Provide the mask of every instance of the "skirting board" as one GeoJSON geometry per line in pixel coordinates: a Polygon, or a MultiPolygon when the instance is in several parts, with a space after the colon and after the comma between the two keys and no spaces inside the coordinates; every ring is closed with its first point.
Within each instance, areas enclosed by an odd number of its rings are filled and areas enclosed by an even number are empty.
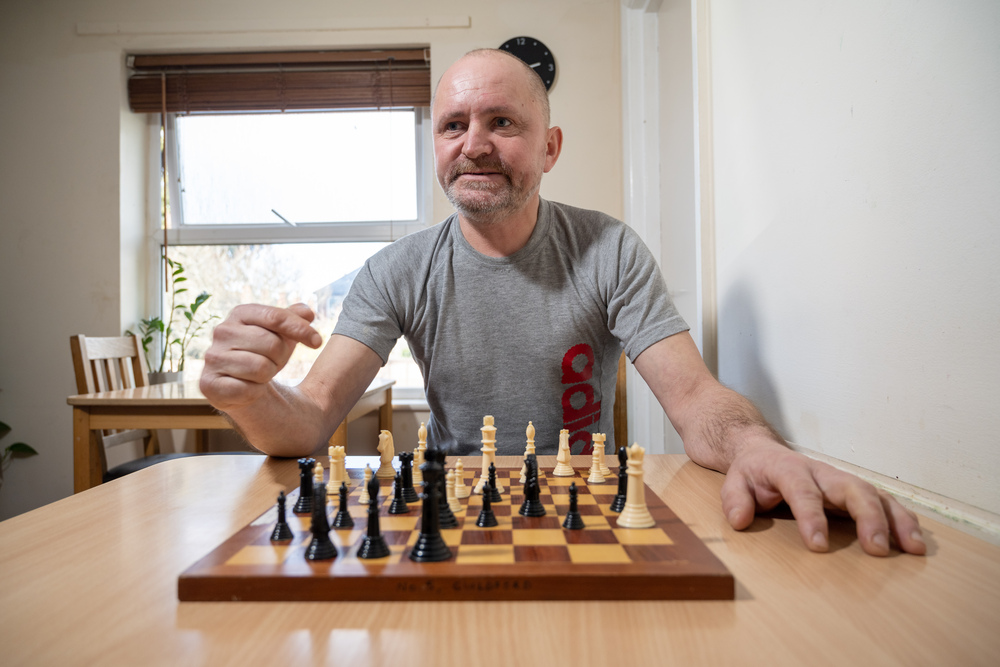
{"type": "Polygon", "coordinates": [[[894,496],[907,508],[917,513],[934,519],[995,545],[1000,545],[1000,515],[961,502],[906,483],[894,478],[880,474],[806,448],[791,444],[792,449],[812,458],[828,464],[836,468],[855,475],[894,496]]]}

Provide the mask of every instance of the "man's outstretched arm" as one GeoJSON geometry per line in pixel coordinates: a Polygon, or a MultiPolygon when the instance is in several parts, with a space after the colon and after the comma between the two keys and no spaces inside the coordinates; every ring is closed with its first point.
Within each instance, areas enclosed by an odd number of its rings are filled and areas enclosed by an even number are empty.
{"type": "Polygon", "coordinates": [[[700,465],[726,473],[721,495],[723,510],[734,529],[741,530],[751,525],[756,510],[769,510],[784,500],[796,518],[803,542],[813,551],[826,551],[828,547],[828,526],[824,509],[843,509],[855,519],[861,547],[870,555],[888,555],[890,536],[906,553],[923,554],[926,548],[917,518],[888,494],[880,491],[861,479],[791,450],[748,399],[720,384],[709,372],[689,334],[685,332],[663,339],[640,354],[635,361],[635,367],[650,387],[681,437],[690,458],[700,465]]]}
{"type": "Polygon", "coordinates": [[[297,304],[287,309],[256,305],[239,306],[215,329],[212,346],[206,353],[200,388],[213,406],[225,413],[253,447],[269,455],[296,457],[310,455],[326,441],[367,388],[382,364],[378,355],[360,342],[341,336],[332,336],[305,379],[294,388],[275,383],[272,379],[287,363],[296,345],[301,343],[315,349],[321,345],[320,335],[309,325],[315,317],[307,305],[297,304]]]}

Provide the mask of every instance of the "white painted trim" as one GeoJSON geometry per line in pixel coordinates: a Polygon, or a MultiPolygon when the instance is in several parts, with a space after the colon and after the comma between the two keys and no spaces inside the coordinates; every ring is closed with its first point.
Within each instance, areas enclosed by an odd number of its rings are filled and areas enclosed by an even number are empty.
{"type": "Polygon", "coordinates": [[[887,476],[800,446],[790,443],[791,448],[811,458],[828,464],[838,469],[852,474],[893,495],[908,509],[993,544],[1000,545],[1000,516],[983,509],[952,499],[912,485],[893,477],[887,476]]]}
{"type": "Polygon", "coordinates": [[[694,93],[696,136],[697,145],[695,155],[698,176],[696,182],[698,206],[696,210],[700,250],[700,272],[701,288],[699,298],[699,312],[702,336],[701,349],[703,357],[710,371],[718,377],[718,318],[714,191],[714,182],[711,47],[710,16],[710,0],[692,0],[692,26],[695,94],[694,93]]]}
{"type": "MultiPolygon", "coordinates": [[[[624,221],[637,232],[652,252],[657,263],[661,265],[659,174],[659,134],[658,32],[656,12],[660,5],[660,1],[623,0],[621,15],[623,129],[624,221]]],[[[629,363],[626,376],[628,404],[629,440],[644,445],[650,453],[663,453],[667,435],[665,415],[654,395],[629,363]]]]}

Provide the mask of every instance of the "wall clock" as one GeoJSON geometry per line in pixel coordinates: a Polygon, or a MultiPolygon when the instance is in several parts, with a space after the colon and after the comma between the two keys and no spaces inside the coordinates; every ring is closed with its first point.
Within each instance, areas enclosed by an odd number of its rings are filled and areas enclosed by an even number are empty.
{"type": "Polygon", "coordinates": [[[508,51],[528,64],[541,78],[547,90],[551,89],[556,75],[556,67],[554,57],[546,45],[534,38],[525,36],[520,36],[508,40],[499,47],[502,50],[508,51]]]}

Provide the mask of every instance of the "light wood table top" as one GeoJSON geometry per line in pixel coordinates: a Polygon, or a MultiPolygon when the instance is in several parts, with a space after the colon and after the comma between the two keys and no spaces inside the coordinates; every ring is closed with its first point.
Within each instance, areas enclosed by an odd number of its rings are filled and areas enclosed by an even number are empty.
{"type": "MultiPolygon", "coordinates": [[[[677,456],[647,456],[646,481],[735,574],[737,600],[688,602],[178,603],[177,575],[273,504],[278,492],[298,485],[296,462],[251,456],[186,458],[161,464],[0,523],[0,645],[4,664],[198,665],[249,664],[435,665],[522,664],[561,665],[744,664],[787,665],[996,665],[1000,652],[1000,549],[931,520],[923,519],[929,549],[926,558],[899,554],[880,559],[863,555],[848,521],[834,521],[829,554],[807,552],[790,517],[778,512],[758,518],[747,532],[731,531],[720,510],[719,492],[723,477],[677,456]]],[[[515,457],[498,457],[498,465],[517,465],[515,457]]],[[[575,457],[575,467],[589,466],[589,457],[575,457]]],[[[554,465],[554,457],[539,457],[542,466],[554,465]]],[[[465,466],[479,466],[471,456],[465,466]]]]}

